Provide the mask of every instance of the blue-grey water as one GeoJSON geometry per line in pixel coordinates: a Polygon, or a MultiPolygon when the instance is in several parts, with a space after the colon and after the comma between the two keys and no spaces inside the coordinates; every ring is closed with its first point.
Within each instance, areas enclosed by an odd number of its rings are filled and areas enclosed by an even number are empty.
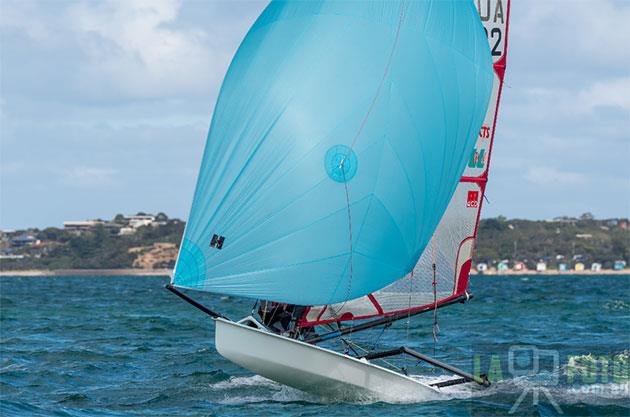
{"type": "MultiPolygon", "coordinates": [[[[242,416],[259,415],[282,416],[343,416],[356,415],[411,416],[584,415],[629,415],[628,358],[630,347],[630,276],[586,276],[472,277],[471,289],[476,297],[466,304],[448,307],[438,311],[439,337],[435,345],[432,337],[433,315],[415,317],[409,324],[403,321],[381,334],[380,329],[351,337],[356,342],[386,348],[405,344],[464,368],[489,372],[494,382],[488,390],[465,386],[448,388],[442,401],[390,403],[367,401],[357,404],[332,402],[287,388],[245,371],[220,357],[213,348],[214,322],[164,289],[164,277],[94,277],[8,277],[0,279],[0,411],[2,416],[242,416]]],[[[203,301],[234,318],[249,311],[252,302],[232,298],[202,295],[203,301]]],[[[426,368],[409,367],[431,381],[440,376],[426,368]]]]}

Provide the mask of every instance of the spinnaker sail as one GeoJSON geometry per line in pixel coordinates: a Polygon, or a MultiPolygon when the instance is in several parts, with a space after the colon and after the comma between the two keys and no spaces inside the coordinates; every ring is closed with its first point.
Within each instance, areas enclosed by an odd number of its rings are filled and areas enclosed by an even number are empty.
{"type": "Polygon", "coordinates": [[[383,287],[411,271],[429,241],[455,191],[483,120],[492,89],[492,65],[484,31],[472,1],[381,1],[359,2],[329,1],[273,2],[268,6],[249,31],[231,63],[216,105],[191,210],[171,284],[179,287],[305,305],[332,303],[357,298],[383,287]]]}
{"type": "Polygon", "coordinates": [[[506,64],[507,38],[509,15],[509,0],[476,0],[476,5],[487,36],[493,61],[494,75],[491,99],[482,125],[462,176],[450,202],[429,244],[423,252],[411,273],[380,290],[363,297],[333,305],[310,307],[300,323],[305,326],[321,324],[337,321],[362,319],[423,309],[431,305],[444,303],[466,292],[478,225],[488,175],[489,163],[494,137],[498,110],[506,64]],[[433,272],[435,263],[435,281],[433,272]]]}

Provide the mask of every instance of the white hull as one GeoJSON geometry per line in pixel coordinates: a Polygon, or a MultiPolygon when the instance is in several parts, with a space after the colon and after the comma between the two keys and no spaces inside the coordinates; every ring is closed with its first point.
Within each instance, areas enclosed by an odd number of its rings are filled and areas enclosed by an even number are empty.
{"type": "Polygon", "coordinates": [[[216,349],[225,358],[255,373],[280,383],[314,394],[331,398],[351,400],[376,399],[390,402],[431,400],[440,397],[439,390],[411,378],[374,364],[316,346],[270,333],[266,331],[218,318],[216,322],[216,349]]]}

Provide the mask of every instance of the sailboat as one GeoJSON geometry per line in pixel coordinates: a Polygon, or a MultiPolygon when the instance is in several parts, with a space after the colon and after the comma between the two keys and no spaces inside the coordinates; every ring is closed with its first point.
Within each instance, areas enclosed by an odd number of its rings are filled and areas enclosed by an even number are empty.
{"type": "Polygon", "coordinates": [[[271,2],[248,32],[228,69],[216,104],[189,217],[174,272],[167,289],[215,319],[215,347],[223,357],[259,375],[306,392],[342,399],[425,400],[439,397],[443,387],[463,383],[490,384],[483,375],[474,375],[405,346],[383,351],[335,351],[322,343],[425,313],[432,313],[437,323],[437,309],[469,300],[468,281],[489,165],[506,62],[509,0],[445,1],[400,1],[319,1],[271,2]],[[184,290],[203,291],[255,300],[260,312],[235,321],[204,305],[184,290]],[[380,359],[406,355],[456,375],[431,384],[380,364],[380,359]]]}

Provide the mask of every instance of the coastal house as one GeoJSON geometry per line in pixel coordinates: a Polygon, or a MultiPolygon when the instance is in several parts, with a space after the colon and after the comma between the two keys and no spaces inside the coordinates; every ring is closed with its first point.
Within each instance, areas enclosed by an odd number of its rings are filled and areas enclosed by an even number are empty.
{"type": "Polygon", "coordinates": [[[567,272],[569,270],[568,265],[567,263],[562,263],[558,264],[558,271],[561,272],[567,272]]]}
{"type": "Polygon", "coordinates": [[[105,222],[98,220],[85,220],[83,221],[64,221],[63,224],[64,230],[71,232],[79,233],[90,230],[98,225],[103,225],[105,222]]]}
{"type": "Polygon", "coordinates": [[[617,271],[622,270],[626,268],[626,261],[622,260],[616,260],[613,265],[613,269],[617,271]]]}
{"type": "Polygon", "coordinates": [[[561,217],[554,217],[553,219],[547,220],[545,221],[550,222],[558,222],[562,223],[573,224],[577,223],[578,219],[573,217],[563,216],[559,216],[561,217]]]}
{"type": "Polygon", "coordinates": [[[591,271],[596,272],[597,272],[601,271],[602,267],[601,263],[599,263],[595,262],[591,264],[591,271]]]}
{"type": "Polygon", "coordinates": [[[524,263],[519,261],[515,263],[512,269],[515,271],[525,271],[526,269],[526,267],[524,263]]]}
{"type": "Polygon", "coordinates": [[[121,236],[129,235],[133,235],[136,231],[136,229],[132,227],[121,227],[119,230],[118,234],[121,236]]]}
{"type": "Polygon", "coordinates": [[[155,216],[151,215],[135,215],[126,217],[126,219],[128,222],[128,226],[135,229],[140,227],[153,225],[155,221],[155,216]]]}
{"type": "Polygon", "coordinates": [[[575,264],[575,271],[577,272],[581,272],[585,270],[585,265],[583,263],[579,262],[575,264]]]}
{"type": "Polygon", "coordinates": [[[536,266],[536,271],[538,272],[542,272],[546,271],[547,267],[547,264],[544,262],[538,262],[536,266]]]}
{"type": "Polygon", "coordinates": [[[39,240],[34,237],[34,236],[26,234],[22,234],[12,239],[10,243],[12,247],[21,247],[33,245],[39,242],[39,240]]]}
{"type": "Polygon", "coordinates": [[[508,263],[508,261],[504,260],[500,262],[499,262],[497,266],[498,273],[503,273],[507,272],[509,268],[508,263]]]}
{"type": "Polygon", "coordinates": [[[0,254],[0,259],[8,260],[12,260],[23,259],[26,257],[22,254],[15,254],[14,252],[7,250],[3,250],[0,254]]]}
{"type": "Polygon", "coordinates": [[[478,263],[476,268],[479,273],[483,273],[487,271],[488,269],[488,265],[485,263],[478,263]]]}

